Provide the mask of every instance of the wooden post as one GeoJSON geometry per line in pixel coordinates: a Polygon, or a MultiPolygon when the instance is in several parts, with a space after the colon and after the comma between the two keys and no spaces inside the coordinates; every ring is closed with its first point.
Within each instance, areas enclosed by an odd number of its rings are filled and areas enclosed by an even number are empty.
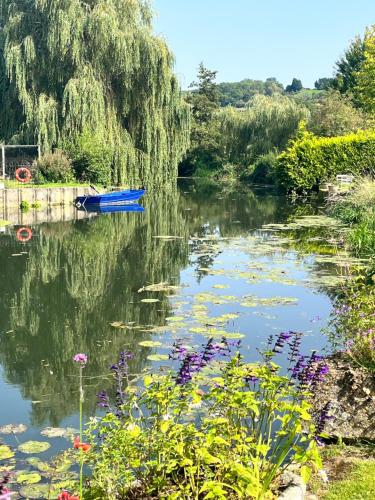
{"type": "Polygon", "coordinates": [[[38,143],[38,159],[42,158],[41,157],[41,147],[38,143]]]}
{"type": "Polygon", "coordinates": [[[5,181],[5,146],[3,145],[1,146],[2,154],[2,174],[5,181]]]}

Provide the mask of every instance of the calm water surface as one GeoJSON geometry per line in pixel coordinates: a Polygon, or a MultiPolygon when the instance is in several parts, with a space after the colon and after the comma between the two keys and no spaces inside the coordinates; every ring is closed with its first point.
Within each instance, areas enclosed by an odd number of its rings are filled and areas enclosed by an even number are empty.
{"type": "MultiPolygon", "coordinates": [[[[86,370],[86,417],[95,413],[97,391],[111,386],[108,368],[116,359],[120,350],[126,348],[134,353],[130,371],[138,374],[148,366],[168,364],[164,359],[174,339],[183,337],[190,345],[199,345],[212,335],[220,336],[224,330],[234,338],[242,336],[243,352],[250,361],[258,358],[257,350],[270,335],[286,329],[304,331],[303,349],[307,352],[325,347],[326,340],[320,331],[325,325],[331,309],[330,292],[317,278],[318,274],[336,273],[335,268],[305,247],[303,239],[297,244],[286,244],[285,239],[261,227],[266,224],[285,222],[298,215],[319,213],[319,206],[307,203],[294,205],[289,199],[251,190],[242,194],[224,193],[211,187],[184,182],[176,193],[150,195],[142,201],[146,212],[107,214],[78,221],[43,224],[33,227],[33,239],[25,244],[17,242],[14,227],[0,235],[0,424],[25,423],[29,429],[19,439],[41,439],[40,430],[47,426],[78,426],[77,405],[77,367],[73,366],[72,357],[77,352],[87,353],[90,359],[86,370]],[[180,287],[171,294],[160,292],[138,292],[142,287],[161,282],[180,287]],[[161,343],[156,347],[145,347],[138,343],[150,340],[161,343]],[[162,356],[159,361],[151,361],[156,353],[162,356]],[[151,298],[158,302],[141,302],[151,298]]],[[[68,444],[64,439],[57,437],[47,455],[68,444]]],[[[3,436],[5,441],[14,444],[14,437],[3,436]]]]}

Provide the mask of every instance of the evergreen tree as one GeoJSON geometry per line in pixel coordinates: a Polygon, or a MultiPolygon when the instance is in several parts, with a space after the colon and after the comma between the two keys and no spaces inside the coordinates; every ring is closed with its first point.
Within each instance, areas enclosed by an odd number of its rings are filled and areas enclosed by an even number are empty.
{"type": "Polygon", "coordinates": [[[217,169],[221,164],[220,136],[219,123],[217,117],[217,113],[219,109],[219,92],[215,81],[217,72],[209,70],[201,63],[198,69],[198,81],[191,84],[190,87],[193,90],[187,95],[186,100],[190,104],[193,118],[192,122],[190,147],[186,157],[180,166],[180,175],[190,175],[194,174],[199,170],[204,171],[217,169]]]}
{"type": "Polygon", "coordinates": [[[22,0],[0,0],[0,107],[1,111],[0,137],[7,142],[40,143],[45,152],[62,143],[75,142],[84,132],[112,148],[112,182],[128,182],[132,185],[156,183],[160,184],[176,179],[177,165],[187,147],[189,138],[189,109],[181,98],[179,86],[172,71],[173,57],[166,44],[152,33],[151,10],[145,0],[22,0]]]}
{"type": "Polygon", "coordinates": [[[295,78],[294,77],[291,84],[286,86],[285,91],[288,93],[292,93],[299,92],[303,88],[301,80],[295,78]]]}

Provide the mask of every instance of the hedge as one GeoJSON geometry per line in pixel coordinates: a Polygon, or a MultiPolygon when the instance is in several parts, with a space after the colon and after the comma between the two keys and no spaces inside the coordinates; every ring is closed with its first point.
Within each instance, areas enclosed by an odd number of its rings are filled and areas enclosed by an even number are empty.
{"type": "Polygon", "coordinates": [[[317,137],[303,130],[283,153],[278,156],[276,167],[276,181],[280,186],[288,191],[307,191],[318,188],[321,183],[325,181],[334,180],[337,174],[345,174],[360,175],[372,172],[375,166],[375,131],[370,130],[337,137],[317,137]]]}

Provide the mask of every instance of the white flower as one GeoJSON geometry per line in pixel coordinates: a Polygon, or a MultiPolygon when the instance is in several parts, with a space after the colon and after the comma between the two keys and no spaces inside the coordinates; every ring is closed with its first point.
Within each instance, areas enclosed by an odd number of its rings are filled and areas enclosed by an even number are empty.
{"type": "Polygon", "coordinates": [[[329,480],[327,473],[324,469],[322,469],[318,471],[318,473],[320,477],[324,483],[327,483],[329,480]]]}

